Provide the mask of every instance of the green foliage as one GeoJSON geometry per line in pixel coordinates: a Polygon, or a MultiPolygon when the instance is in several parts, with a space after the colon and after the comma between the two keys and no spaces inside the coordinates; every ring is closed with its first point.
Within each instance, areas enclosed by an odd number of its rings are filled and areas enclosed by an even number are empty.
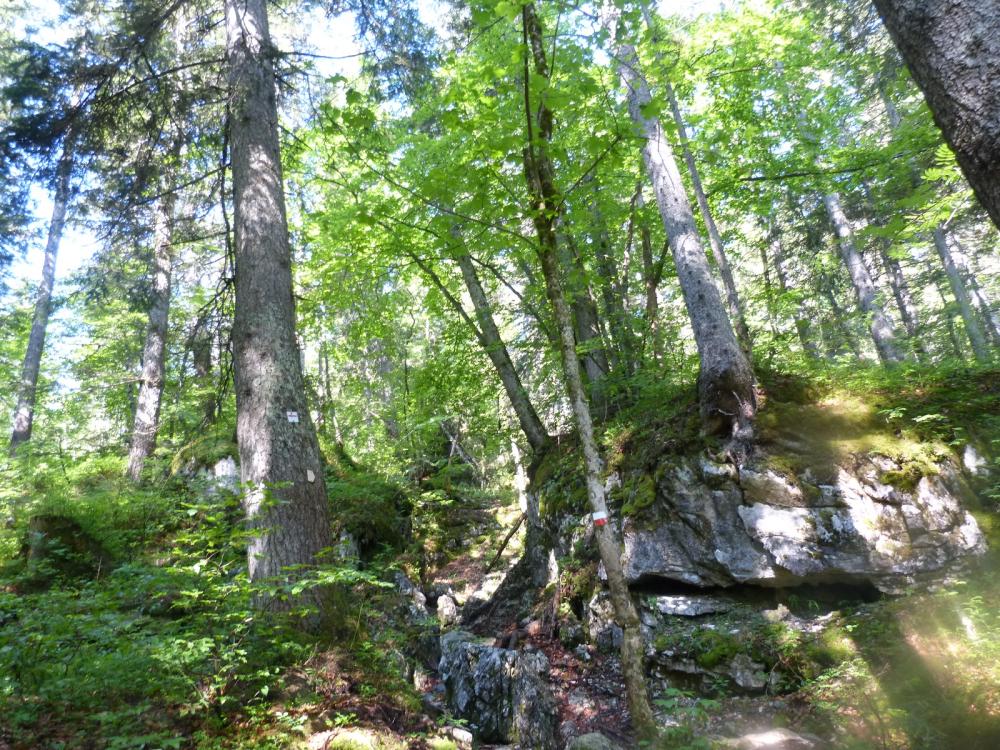
{"type": "MultiPolygon", "coordinates": [[[[373,573],[326,565],[306,575],[293,575],[288,583],[271,582],[255,587],[246,578],[245,544],[248,532],[242,527],[238,498],[224,491],[196,499],[172,486],[134,488],[119,480],[121,461],[110,462],[88,461],[66,468],[79,486],[54,481],[49,494],[19,509],[26,516],[43,510],[63,512],[116,554],[118,566],[94,579],[54,579],[55,586],[39,593],[14,593],[24,586],[20,565],[8,563],[0,594],[0,704],[15,742],[29,737],[38,746],[72,746],[88,740],[109,747],[179,747],[192,722],[208,727],[233,720],[238,713],[266,706],[282,691],[286,666],[304,661],[317,646],[295,628],[295,617],[264,614],[252,606],[255,596],[292,597],[308,586],[349,590],[378,583],[373,573]]],[[[353,594],[338,614],[342,623],[355,622],[353,594]]],[[[372,649],[365,667],[373,674],[383,651],[372,649]]]]}
{"type": "Polygon", "coordinates": [[[411,501],[401,486],[388,481],[364,469],[347,467],[327,474],[327,490],[335,525],[352,535],[358,544],[363,556],[368,557],[384,547],[398,551],[406,544],[410,527],[411,501]]]}
{"type": "Polygon", "coordinates": [[[660,734],[652,746],[658,750],[709,750],[712,746],[709,740],[701,734],[700,730],[712,713],[719,708],[719,701],[696,696],[691,692],[672,687],[666,689],[662,695],[655,700],[655,705],[669,715],[674,725],[661,729],[660,734]]]}

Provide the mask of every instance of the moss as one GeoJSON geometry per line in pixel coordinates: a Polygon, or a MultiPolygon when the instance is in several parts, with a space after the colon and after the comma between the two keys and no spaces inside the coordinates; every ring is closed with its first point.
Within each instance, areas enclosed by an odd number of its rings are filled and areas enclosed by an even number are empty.
{"type": "Polygon", "coordinates": [[[703,668],[710,669],[735,656],[743,650],[743,643],[738,637],[713,630],[704,629],[697,632],[694,637],[695,661],[703,668]]]}
{"type": "Polygon", "coordinates": [[[592,596],[594,591],[598,584],[598,564],[596,560],[581,561],[571,558],[561,561],[562,573],[560,583],[560,592],[562,596],[576,613],[582,614],[583,608],[592,596]]]}
{"type": "Polygon", "coordinates": [[[532,486],[537,493],[539,500],[539,511],[543,517],[555,517],[571,513],[583,513],[587,507],[588,501],[583,471],[578,453],[571,441],[551,448],[536,469],[532,481],[532,486]]]}
{"type": "Polygon", "coordinates": [[[913,492],[923,477],[937,474],[939,469],[934,465],[919,461],[913,461],[906,464],[898,471],[887,471],[881,474],[880,481],[904,492],[913,492]]]}
{"type": "Polygon", "coordinates": [[[758,421],[762,444],[772,447],[765,460],[770,468],[792,478],[807,474],[819,484],[831,483],[835,478],[838,466],[846,464],[853,455],[875,454],[887,457],[904,466],[888,483],[894,486],[915,486],[920,478],[936,472],[935,464],[949,454],[948,447],[937,441],[930,441],[909,430],[894,428],[873,404],[857,396],[841,393],[833,393],[814,404],[792,403],[772,398],[761,412],[758,421]]]}
{"type": "Polygon", "coordinates": [[[803,657],[810,661],[819,669],[826,669],[851,659],[856,655],[856,650],[851,640],[841,627],[834,626],[820,632],[816,638],[804,646],[803,657]]]}
{"type": "Polygon", "coordinates": [[[623,489],[624,501],[622,508],[623,515],[632,515],[650,507],[654,504],[656,497],[656,483],[653,476],[645,473],[631,480],[623,489]]]}

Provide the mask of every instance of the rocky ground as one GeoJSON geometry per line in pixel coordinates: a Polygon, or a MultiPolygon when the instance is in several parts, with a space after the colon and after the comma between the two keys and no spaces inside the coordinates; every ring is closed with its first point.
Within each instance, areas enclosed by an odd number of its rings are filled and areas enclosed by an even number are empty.
{"type": "MultiPolygon", "coordinates": [[[[945,461],[917,476],[900,457],[854,454],[831,475],[784,470],[764,452],[739,476],[706,456],[676,461],[658,468],[651,503],[659,518],[682,519],[654,525],[639,514],[625,518],[626,560],[642,617],[651,691],[665,732],[664,747],[837,748],[995,747],[1000,740],[999,702],[971,680],[957,680],[942,663],[942,653],[974,670],[983,684],[1000,688],[1000,674],[995,667],[971,666],[995,647],[974,629],[997,626],[983,603],[997,591],[980,587],[979,561],[986,547],[984,536],[963,503],[969,500],[959,467],[945,461]],[[955,698],[923,712],[949,684],[955,698]]],[[[457,744],[474,740],[484,747],[633,747],[616,655],[620,639],[587,539],[587,527],[571,514],[553,522],[555,547],[546,584],[529,597],[516,585],[505,601],[504,577],[516,577],[521,533],[508,545],[505,570],[486,572],[488,554],[461,554],[443,564],[422,587],[400,580],[415,616],[425,614],[441,627],[437,665],[416,676],[429,713],[461,721],[457,744]]],[[[627,487],[635,478],[611,476],[608,489],[627,487]]]]}
{"type": "MultiPolygon", "coordinates": [[[[647,650],[648,682],[663,733],[661,748],[853,748],[991,750],[1000,745],[1000,588],[995,579],[996,560],[986,554],[992,514],[973,515],[976,456],[962,463],[945,449],[870,430],[870,415],[861,405],[819,403],[762,424],[759,451],[739,470],[707,452],[620,460],[608,470],[607,487],[625,542],[623,561],[640,610],[647,650]]],[[[416,689],[420,704],[400,713],[377,699],[360,700],[341,671],[330,666],[331,695],[341,695],[307,733],[308,748],[602,748],[634,748],[616,652],[620,641],[591,541],[570,449],[538,468],[531,499],[542,507],[541,526],[534,530],[552,551],[531,560],[523,557],[527,527],[523,505],[508,495],[448,490],[455,502],[426,528],[413,529],[427,553],[409,576],[397,573],[393,594],[373,608],[374,629],[407,632],[398,645],[397,670],[416,689]]]]}

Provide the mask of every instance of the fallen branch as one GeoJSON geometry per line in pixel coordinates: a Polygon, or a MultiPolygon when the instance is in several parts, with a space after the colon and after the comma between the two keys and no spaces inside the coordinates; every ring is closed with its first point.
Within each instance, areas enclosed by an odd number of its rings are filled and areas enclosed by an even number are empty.
{"type": "Polygon", "coordinates": [[[509,542],[521,525],[525,518],[525,514],[522,513],[518,518],[512,529],[508,533],[502,542],[496,554],[486,569],[487,574],[491,572],[493,568],[499,560],[509,542]]]}

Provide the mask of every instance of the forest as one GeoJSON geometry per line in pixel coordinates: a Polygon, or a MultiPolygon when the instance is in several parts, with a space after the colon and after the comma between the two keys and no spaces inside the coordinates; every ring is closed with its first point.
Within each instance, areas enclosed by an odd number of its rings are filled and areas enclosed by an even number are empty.
{"type": "Polygon", "coordinates": [[[996,750],[1000,743],[1000,8],[993,0],[528,0],[2,0],[0,15],[0,420],[11,432],[0,457],[0,750],[403,750],[722,750],[996,750]]]}

